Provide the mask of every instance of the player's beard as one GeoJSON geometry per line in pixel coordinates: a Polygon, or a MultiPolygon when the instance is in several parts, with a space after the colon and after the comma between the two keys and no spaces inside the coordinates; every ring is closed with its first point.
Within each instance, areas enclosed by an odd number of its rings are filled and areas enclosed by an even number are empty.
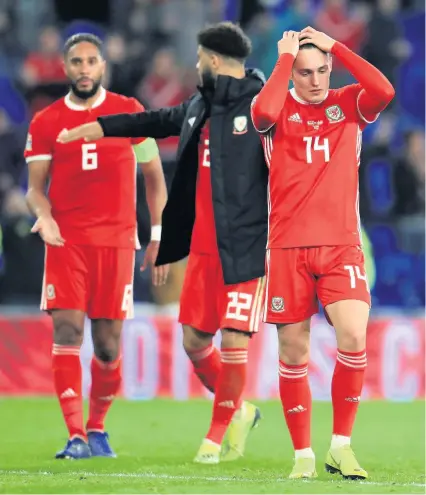
{"type": "Polygon", "coordinates": [[[82,100],[86,100],[94,96],[98,90],[101,84],[101,79],[97,80],[97,81],[93,80],[93,85],[91,89],[86,90],[82,90],[78,89],[77,82],[72,81],[71,84],[71,89],[74,95],[78,98],[82,100]]]}
{"type": "Polygon", "coordinates": [[[201,74],[201,80],[203,88],[213,90],[215,89],[216,81],[216,76],[211,69],[211,68],[207,67],[205,68],[204,68],[201,74]]]}

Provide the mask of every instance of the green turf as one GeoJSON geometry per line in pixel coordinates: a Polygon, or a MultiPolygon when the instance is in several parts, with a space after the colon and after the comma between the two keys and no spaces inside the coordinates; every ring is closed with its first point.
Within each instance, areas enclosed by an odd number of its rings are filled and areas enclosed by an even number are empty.
{"type": "Polygon", "coordinates": [[[331,420],[331,404],[315,402],[313,414],[313,445],[317,455],[318,479],[313,481],[290,481],[285,479],[292,467],[292,453],[279,402],[260,403],[264,419],[251,436],[245,457],[237,462],[208,466],[194,465],[191,461],[208,426],[212,403],[205,401],[177,402],[170,401],[132,402],[119,401],[112,407],[107,424],[118,459],[94,459],[78,461],[60,461],[52,459],[55,452],[64,446],[66,436],[56,401],[51,399],[7,400],[0,402],[0,493],[425,493],[425,402],[405,403],[367,402],[361,405],[352,444],[362,465],[370,474],[369,483],[349,482],[324,473],[323,464],[330,438],[331,420]]]}

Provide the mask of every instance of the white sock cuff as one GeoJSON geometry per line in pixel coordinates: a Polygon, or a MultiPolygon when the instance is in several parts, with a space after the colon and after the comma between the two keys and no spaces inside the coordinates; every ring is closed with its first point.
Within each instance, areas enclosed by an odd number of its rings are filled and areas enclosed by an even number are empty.
{"type": "Polygon", "coordinates": [[[351,437],[333,434],[332,437],[331,443],[331,447],[332,449],[336,448],[340,448],[346,445],[350,445],[351,441],[351,437]]]}
{"type": "Polygon", "coordinates": [[[315,458],[315,455],[311,447],[307,448],[298,450],[295,450],[295,459],[302,458],[315,458]]]}

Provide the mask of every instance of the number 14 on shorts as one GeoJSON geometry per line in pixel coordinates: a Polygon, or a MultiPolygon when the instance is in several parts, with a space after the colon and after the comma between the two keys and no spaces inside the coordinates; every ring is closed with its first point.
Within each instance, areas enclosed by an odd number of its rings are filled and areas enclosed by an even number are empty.
{"type": "Polygon", "coordinates": [[[366,274],[363,275],[359,266],[355,265],[345,265],[343,268],[349,272],[350,282],[350,287],[354,290],[357,286],[357,282],[360,281],[364,281],[366,285],[368,291],[370,291],[367,276],[366,274]]]}

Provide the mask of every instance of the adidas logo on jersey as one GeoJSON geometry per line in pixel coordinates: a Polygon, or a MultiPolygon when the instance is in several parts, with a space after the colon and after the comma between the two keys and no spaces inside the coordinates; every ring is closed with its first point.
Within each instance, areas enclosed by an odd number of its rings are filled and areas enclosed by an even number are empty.
{"type": "Polygon", "coordinates": [[[60,397],[61,399],[68,398],[72,398],[77,397],[77,393],[71,388],[68,388],[62,393],[60,397]]]}
{"type": "Polygon", "coordinates": [[[302,120],[299,114],[297,113],[296,113],[292,115],[288,118],[288,121],[299,123],[302,123],[302,120]]]}

